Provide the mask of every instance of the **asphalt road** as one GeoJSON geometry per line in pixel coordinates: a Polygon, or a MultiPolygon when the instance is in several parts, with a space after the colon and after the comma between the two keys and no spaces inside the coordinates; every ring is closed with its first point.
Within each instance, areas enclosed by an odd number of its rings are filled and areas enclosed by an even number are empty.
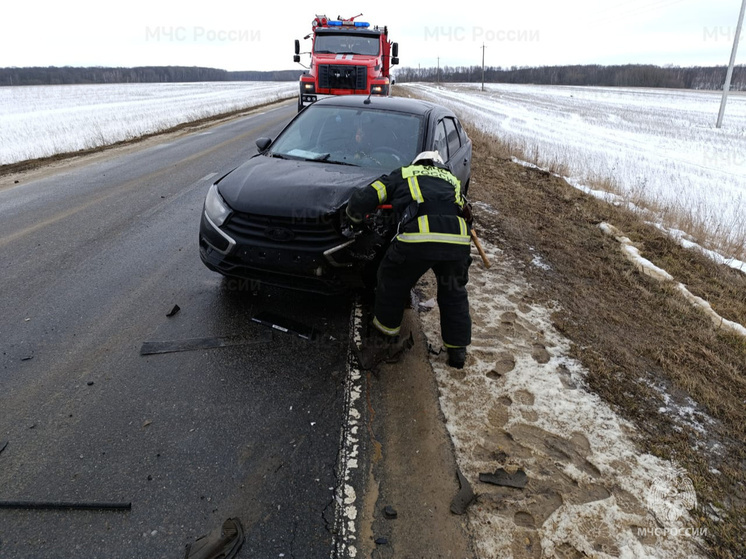
{"type": "Polygon", "coordinates": [[[255,152],[255,138],[275,135],[296,110],[294,102],[217,126],[102,155],[88,162],[65,165],[43,177],[0,189],[0,364],[0,449],[0,501],[131,502],[131,511],[28,510],[0,509],[0,557],[84,557],[88,558],[183,557],[184,546],[233,517],[241,518],[247,538],[239,557],[329,557],[332,546],[333,500],[343,407],[350,301],[265,290],[254,297],[246,286],[208,271],[198,258],[197,233],[203,198],[211,182],[255,152]],[[320,337],[314,343],[251,322],[263,310],[312,326],[320,337]],[[228,338],[232,346],[140,356],[144,342],[210,340],[228,338]],[[168,318],[175,304],[181,311],[168,318]]]}

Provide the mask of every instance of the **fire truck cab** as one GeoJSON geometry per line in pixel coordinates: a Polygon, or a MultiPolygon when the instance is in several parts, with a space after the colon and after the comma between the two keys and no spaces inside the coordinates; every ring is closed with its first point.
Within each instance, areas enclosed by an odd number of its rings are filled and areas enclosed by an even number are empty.
{"type": "MultiPolygon", "coordinates": [[[[329,20],[325,15],[317,15],[312,22],[312,33],[304,38],[312,38],[309,69],[300,76],[298,110],[324,96],[333,95],[368,94],[388,96],[393,82],[390,72],[392,66],[398,63],[398,44],[389,42],[387,28],[371,27],[369,23],[354,21],[358,16],[348,19],[329,20]]],[[[300,63],[300,42],[296,39],[294,61],[300,63]]]]}

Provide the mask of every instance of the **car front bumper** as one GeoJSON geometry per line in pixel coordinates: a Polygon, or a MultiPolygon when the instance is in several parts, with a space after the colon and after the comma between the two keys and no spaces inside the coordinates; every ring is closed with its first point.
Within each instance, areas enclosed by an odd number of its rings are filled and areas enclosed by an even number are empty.
{"type": "Polygon", "coordinates": [[[349,251],[354,242],[341,236],[333,239],[321,246],[302,246],[254,239],[250,242],[246,242],[215,226],[203,212],[199,236],[200,258],[208,268],[229,277],[235,277],[291,289],[318,293],[331,294],[342,292],[352,288],[364,287],[366,270],[371,263],[355,259],[349,251]]]}

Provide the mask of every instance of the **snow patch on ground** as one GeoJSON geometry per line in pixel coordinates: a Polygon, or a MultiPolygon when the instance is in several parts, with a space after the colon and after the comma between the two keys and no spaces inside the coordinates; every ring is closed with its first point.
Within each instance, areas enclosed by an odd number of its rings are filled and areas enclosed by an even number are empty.
{"type": "MultiPolygon", "coordinates": [[[[676,465],[639,451],[635,445],[635,427],[615,414],[607,404],[584,387],[585,372],[581,365],[568,357],[570,343],[553,328],[549,310],[530,301],[528,285],[499,249],[482,241],[493,266],[485,270],[475,252],[469,286],[474,335],[466,366],[462,372],[446,366],[445,352],[430,357],[440,390],[440,401],[455,448],[458,464],[479,496],[469,509],[468,520],[481,558],[571,557],[573,553],[601,558],[691,558],[700,556],[689,513],[694,506],[687,476],[676,465]],[[530,482],[524,489],[498,487],[479,482],[479,473],[493,472],[498,468],[525,470],[530,482]]],[[[434,348],[441,347],[438,307],[420,315],[428,342],[434,348]]],[[[426,275],[419,286],[426,298],[435,296],[435,278],[426,275]]]]}

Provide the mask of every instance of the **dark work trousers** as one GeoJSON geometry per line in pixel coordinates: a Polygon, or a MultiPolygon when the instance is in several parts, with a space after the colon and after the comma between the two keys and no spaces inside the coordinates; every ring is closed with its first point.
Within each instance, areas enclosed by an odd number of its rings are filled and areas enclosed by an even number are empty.
{"type": "Polygon", "coordinates": [[[374,311],[374,325],[382,332],[391,336],[398,334],[404,311],[411,304],[410,292],[421,276],[432,269],[437,279],[437,300],[440,311],[441,336],[446,347],[465,347],[471,343],[471,322],[466,285],[468,281],[468,269],[472,260],[468,253],[461,255],[455,260],[421,258],[417,256],[417,247],[400,248],[396,240],[388,249],[378,269],[374,311]]]}

